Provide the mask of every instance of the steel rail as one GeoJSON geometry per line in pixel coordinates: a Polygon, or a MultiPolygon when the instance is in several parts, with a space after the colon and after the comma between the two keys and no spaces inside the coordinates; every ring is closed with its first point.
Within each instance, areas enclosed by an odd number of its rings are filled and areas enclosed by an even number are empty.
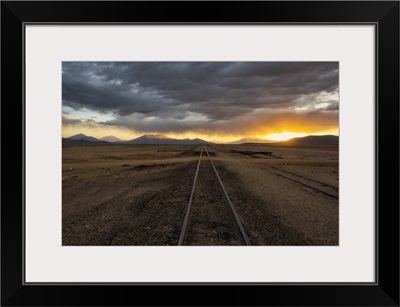
{"type": "Polygon", "coordinates": [[[307,176],[301,175],[294,172],[279,168],[275,166],[264,164],[265,165],[268,167],[279,170],[280,171],[284,172],[300,177],[319,183],[325,186],[330,187],[334,189],[338,190],[338,187],[336,187],[330,184],[314,179],[307,176]]]}
{"type": "Polygon", "coordinates": [[[230,199],[219,176],[217,171],[211,158],[208,152],[207,148],[205,148],[205,150],[214,170],[219,182],[222,189],[225,200],[229,206],[230,209],[232,214],[233,215],[239,229],[246,245],[250,246],[252,244],[251,243],[242,225],[238,216],[230,199]]]}
{"type": "Polygon", "coordinates": [[[199,169],[202,156],[203,148],[203,146],[200,153],[200,154],[194,179],[190,197],[189,200],[186,210],[184,219],[181,232],[178,243],[179,247],[181,245],[183,245],[183,241],[185,236],[188,222],[189,218],[192,201],[195,188],[198,174],[199,169]]]}
{"type": "MultiPolygon", "coordinates": [[[[277,170],[291,174],[295,176],[301,177],[318,183],[327,187],[334,189],[338,191],[340,189],[339,188],[332,185],[315,179],[302,175],[289,171],[267,164],[262,164],[264,165],[271,168],[277,169],[277,170]]],[[[305,184],[301,182],[286,176],[275,172],[276,171],[270,170],[272,172],[285,178],[287,178],[294,181],[304,185],[308,187],[312,188],[329,196],[336,198],[338,198],[338,196],[334,195],[324,191],[318,189],[310,185],[305,184]]],[[[227,150],[226,153],[228,153],[227,150]]],[[[234,156],[236,155],[231,155],[234,156]]]]}
{"type": "Polygon", "coordinates": [[[315,190],[330,197],[338,199],[339,197],[330,193],[319,189],[315,187],[302,182],[279,173],[275,171],[268,168],[267,168],[269,171],[277,175],[281,176],[285,178],[293,181],[300,184],[315,190]]]}

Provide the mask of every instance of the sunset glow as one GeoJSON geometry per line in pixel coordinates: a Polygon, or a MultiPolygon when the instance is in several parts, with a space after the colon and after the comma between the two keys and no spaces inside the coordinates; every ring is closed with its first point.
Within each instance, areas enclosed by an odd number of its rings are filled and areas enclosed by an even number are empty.
{"type": "Polygon", "coordinates": [[[262,139],[264,139],[268,140],[283,141],[289,140],[289,139],[297,137],[303,137],[308,135],[304,133],[296,133],[288,132],[284,132],[282,133],[275,133],[267,135],[262,139]]]}
{"type": "Polygon", "coordinates": [[[130,140],[146,134],[161,134],[167,137],[180,139],[197,138],[216,143],[228,143],[243,139],[256,139],[276,141],[284,141],[295,137],[329,134],[338,135],[339,116],[339,87],[338,78],[339,70],[337,62],[63,62],[62,75],[62,137],[66,138],[78,134],[101,138],[105,136],[114,136],[123,140],[130,140]]]}

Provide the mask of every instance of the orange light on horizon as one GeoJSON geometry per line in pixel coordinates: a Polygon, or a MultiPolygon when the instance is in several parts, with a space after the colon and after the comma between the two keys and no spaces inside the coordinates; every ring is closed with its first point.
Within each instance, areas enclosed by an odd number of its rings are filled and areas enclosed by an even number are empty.
{"type": "Polygon", "coordinates": [[[286,132],[287,131],[280,133],[275,133],[269,134],[263,137],[262,138],[262,139],[278,141],[284,141],[288,140],[292,138],[299,137],[303,137],[309,135],[304,133],[300,133],[286,132]]]}

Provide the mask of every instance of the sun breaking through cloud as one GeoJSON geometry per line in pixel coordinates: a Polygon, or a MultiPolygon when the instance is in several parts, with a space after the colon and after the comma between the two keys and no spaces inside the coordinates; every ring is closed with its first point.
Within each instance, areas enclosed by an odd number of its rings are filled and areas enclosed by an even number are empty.
{"type": "Polygon", "coordinates": [[[83,133],[98,137],[113,135],[123,139],[129,139],[148,133],[160,133],[173,137],[198,137],[212,141],[230,141],[245,137],[253,137],[283,139],[289,135],[330,134],[338,134],[338,110],[339,106],[338,69],[338,62],[64,62],[62,68],[63,137],[67,137],[77,133],[83,133]]]}

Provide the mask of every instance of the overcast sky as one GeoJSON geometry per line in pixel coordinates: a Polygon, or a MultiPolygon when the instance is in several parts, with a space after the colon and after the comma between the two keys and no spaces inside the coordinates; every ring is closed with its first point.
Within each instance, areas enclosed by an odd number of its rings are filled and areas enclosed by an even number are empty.
{"type": "Polygon", "coordinates": [[[174,137],[201,137],[210,140],[232,140],[244,137],[257,137],[266,138],[271,135],[286,132],[302,134],[338,134],[338,124],[339,93],[338,84],[338,62],[63,62],[62,70],[63,137],[79,133],[100,137],[112,134],[123,139],[131,139],[147,133],[160,133],[174,137]]]}

